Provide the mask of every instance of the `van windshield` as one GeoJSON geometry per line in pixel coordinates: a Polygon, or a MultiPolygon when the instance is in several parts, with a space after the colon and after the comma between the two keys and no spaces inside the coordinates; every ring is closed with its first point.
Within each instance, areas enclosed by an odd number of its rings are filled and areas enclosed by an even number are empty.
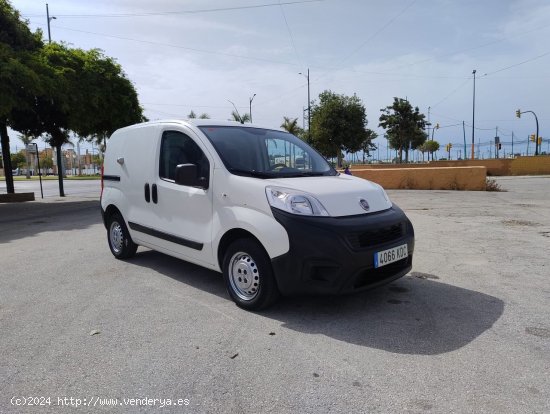
{"type": "Polygon", "coordinates": [[[211,142],[228,170],[233,174],[251,176],[262,178],[271,178],[334,175],[338,174],[323,157],[303,141],[291,134],[286,132],[257,128],[233,126],[200,126],[199,128],[211,142]]]}

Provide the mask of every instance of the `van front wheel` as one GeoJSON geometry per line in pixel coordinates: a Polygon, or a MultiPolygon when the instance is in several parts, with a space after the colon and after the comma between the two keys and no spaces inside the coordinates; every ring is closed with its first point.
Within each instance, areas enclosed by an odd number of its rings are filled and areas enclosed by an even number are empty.
{"type": "Polygon", "coordinates": [[[232,243],[227,250],[224,257],[223,266],[223,274],[228,292],[231,297],[239,307],[249,310],[259,310],[267,307],[275,302],[279,296],[279,292],[274,278],[270,260],[263,248],[255,241],[251,239],[240,239],[232,243]]]}
{"type": "Polygon", "coordinates": [[[133,242],[123,218],[118,212],[111,215],[108,221],[108,226],[107,230],[108,242],[112,254],[118,259],[126,259],[132,257],[136,252],[138,246],[133,242]]]}

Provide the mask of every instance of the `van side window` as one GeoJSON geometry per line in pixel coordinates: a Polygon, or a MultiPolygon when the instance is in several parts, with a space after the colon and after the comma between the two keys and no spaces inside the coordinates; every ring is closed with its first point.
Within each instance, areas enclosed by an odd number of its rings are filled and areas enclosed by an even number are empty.
{"type": "Polygon", "coordinates": [[[175,181],[175,172],[177,165],[184,164],[195,164],[197,167],[198,177],[204,177],[208,183],[209,179],[209,162],[203,151],[200,148],[189,136],[177,131],[165,131],[162,136],[161,145],[159,169],[159,177],[165,179],[175,181]]]}

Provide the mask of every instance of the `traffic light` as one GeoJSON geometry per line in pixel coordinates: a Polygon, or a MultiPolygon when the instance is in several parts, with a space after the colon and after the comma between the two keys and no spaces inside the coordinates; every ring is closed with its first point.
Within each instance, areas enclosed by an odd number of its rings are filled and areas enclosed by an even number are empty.
{"type": "Polygon", "coordinates": [[[530,136],[530,140],[531,142],[535,142],[535,134],[531,134],[530,136]]]}
{"type": "Polygon", "coordinates": [[[502,148],[502,144],[499,143],[498,145],[498,149],[501,150],[502,148]]]}
{"type": "Polygon", "coordinates": [[[439,123],[436,123],[435,128],[435,129],[439,129],[440,127],[439,123]]]}
{"type": "Polygon", "coordinates": [[[540,145],[542,144],[542,137],[538,137],[537,144],[540,145]]]}
{"type": "Polygon", "coordinates": [[[517,118],[521,118],[521,111],[522,110],[518,109],[516,111],[516,116],[517,118]]]}

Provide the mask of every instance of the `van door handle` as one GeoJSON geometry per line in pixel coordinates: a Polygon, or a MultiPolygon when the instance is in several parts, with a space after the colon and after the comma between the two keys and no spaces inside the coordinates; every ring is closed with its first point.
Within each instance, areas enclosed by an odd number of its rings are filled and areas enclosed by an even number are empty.
{"type": "Polygon", "coordinates": [[[145,197],[146,202],[149,203],[150,201],[150,188],[149,183],[146,183],[144,187],[145,197]]]}
{"type": "Polygon", "coordinates": [[[157,204],[158,200],[157,186],[156,184],[152,184],[152,199],[153,203],[157,204]]]}

